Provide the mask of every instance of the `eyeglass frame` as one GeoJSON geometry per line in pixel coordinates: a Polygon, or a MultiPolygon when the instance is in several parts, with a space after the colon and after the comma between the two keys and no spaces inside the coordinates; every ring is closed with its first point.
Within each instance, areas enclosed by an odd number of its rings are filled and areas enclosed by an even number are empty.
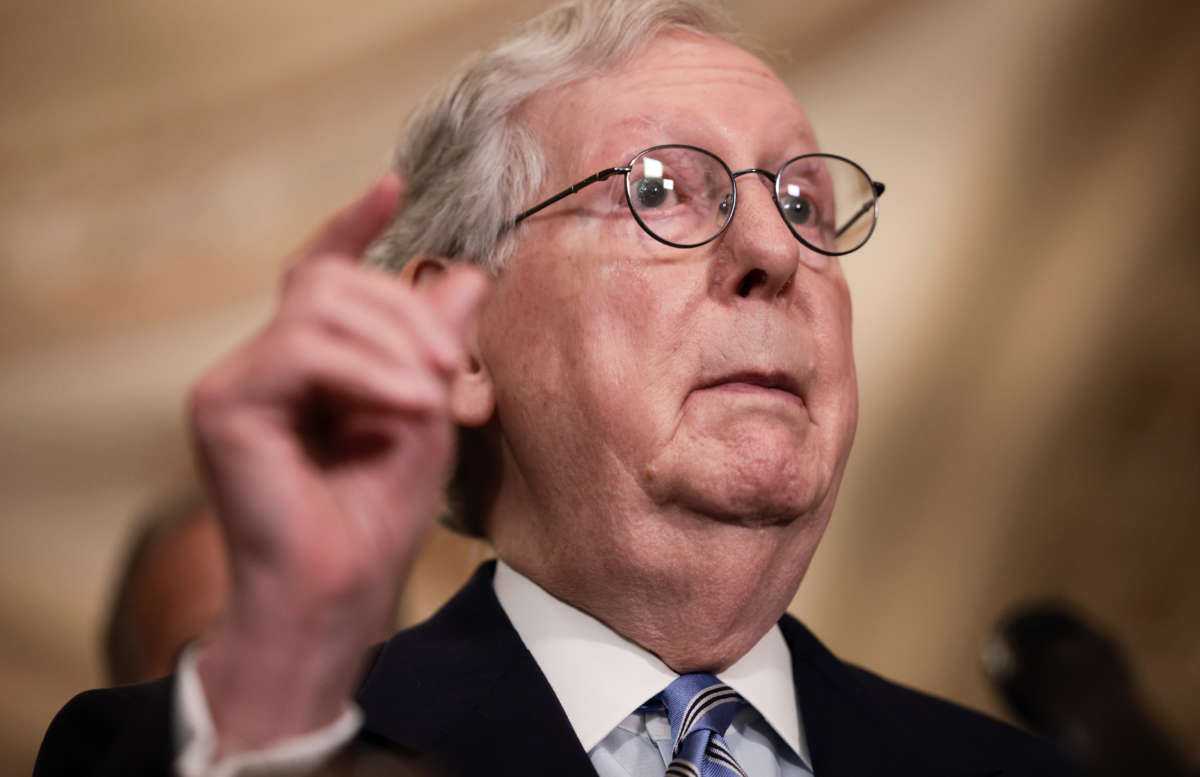
{"type": "Polygon", "coordinates": [[[869,241],[878,222],[878,199],[886,191],[884,183],[873,180],[863,167],[843,156],[819,152],[800,155],[787,160],[774,173],[760,168],[750,168],[735,172],[715,153],[696,146],[685,144],[661,144],[644,149],[636,154],[627,165],[607,168],[585,178],[516,216],[510,223],[510,227],[590,185],[620,174],[625,176],[625,200],[630,212],[644,232],[659,242],[677,248],[697,248],[715,240],[727,230],[736,211],[738,194],[737,179],[747,174],[760,174],[772,181],[774,192],[773,201],[782,219],[796,239],[810,249],[827,256],[843,256],[859,249],[869,241]],[[643,220],[632,203],[628,175],[639,160],[648,153],[666,148],[691,150],[707,155],[720,164],[732,182],[732,198],[728,215],[720,230],[705,240],[695,244],[683,244],[670,241],[656,234],[643,220]],[[836,159],[849,164],[861,173],[871,186],[872,196],[871,201],[863,205],[858,212],[837,231],[836,235],[840,236],[869,210],[873,212],[872,224],[863,240],[853,248],[841,252],[829,251],[814,245],[799,234],[784,214],[779,187],[780,174],[790,165],[799,160],[813,157],[836,159]]]}

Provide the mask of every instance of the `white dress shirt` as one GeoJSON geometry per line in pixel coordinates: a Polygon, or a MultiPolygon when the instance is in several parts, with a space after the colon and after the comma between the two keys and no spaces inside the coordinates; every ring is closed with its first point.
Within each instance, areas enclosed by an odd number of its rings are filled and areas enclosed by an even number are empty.
{"type": "MultiPolygon", "coordinates": [[[[670,759],[670,728],[664,711],[640,708],[678,676],[657,657],[611,630],[597,619],[557,599],[500,560],[493,583],[500,605],[547,679],[580,742],[602,777],[661,775],[670,759]]],[[[725,738],[736,758],[751,777],[811,775],[811,760],[792,681],[791,656],[776,625],[742,658],[718,676],[748,703],[737,713],[725,738]]],[[[250,774],[298,777],[317,768],[353,737],[362,721],[361,711],[352,704],[338,720],[323,729],[255,751],[213,762],[217,739],[196,668],[194,649],[188,648],[180,661],[175,680],[176,769],[185,777],[243,777],[250,774]]]]}
{"type": "MultiPolygon", "coordinates": [[[[600,775],[660,776],[670,761],[671,732],[665,711],[639,709],[679,676],[651,652],[626,639],[591,616],[559,600],[501,561],[497,565],[493,586],[503,610],[548,681],[575,732],[600,775]]],[[[748,775],[811,775],[811,761],[795,693],[790,654],[778,625],[773,627],[738,661],[718,676],[720,680],[735,689],[748,704],[737,713],[724,739],[748,775]]]]}

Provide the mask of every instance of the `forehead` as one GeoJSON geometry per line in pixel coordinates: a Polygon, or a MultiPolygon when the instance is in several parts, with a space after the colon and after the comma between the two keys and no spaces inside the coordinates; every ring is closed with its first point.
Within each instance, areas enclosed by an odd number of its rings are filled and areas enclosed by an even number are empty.
{"type": "Polygon", "coordinates": [[[727,42],[683,32],[666,32],[654,38],[627,63],[618,68],[540,93],[525,108],[525,119],[542,140],[553,169],[565,166],[580,171],[623,163],[641,148],[661,143],[686,143],[708,148],[734,167],[771,166],[771,160],[819,150],[810,123],[792,94],[767,65],[749,53],[727,42]]]}

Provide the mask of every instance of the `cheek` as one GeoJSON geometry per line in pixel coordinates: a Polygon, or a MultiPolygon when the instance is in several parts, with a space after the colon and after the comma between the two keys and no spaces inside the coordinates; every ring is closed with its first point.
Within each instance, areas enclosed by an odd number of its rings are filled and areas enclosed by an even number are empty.
{"type": "Polygon", "coordinates": [[[650,277],[652,270],[633,262],[613,262],[602,266],[588,265],[586,257],[566,256],[555,262],[539,262],[540,270],[533,271],[531,261],[505,275],[483,314],[481,344],[496,383],[502,410],[507,397],[510,404],[560,416],[567,413],[597,416],[606,423],[620,424],[622,415],[638,412],[628,405],[630,398],[653,395],[680,344],[673,339],[680,328],[670,322],[682,312],[665,304],[660,291],[663,280],[650,277]]]}
{"type": "Polygon", "coordinates": [[[590,329],[590,344],[610,357],[611,362],[633,362],[660,347],[663,326],[661,321],[668,313],[658,286],[649,276],[645,268],[626,263],[605,268],[597,277],[593,296],[583,301],[583,312],[590,329]]]}
{"type": "Polygon", "coordinates": [[[839,275],[820,300],[825,310],[814,318],[822,324],[814,326],[818,365],[818,377],[815,386],[814,409],[819,424],[838,436],[847,447],[857,424],[857,380],[853,353],[851,304],[848,289],[839,275]]]}
{"type": "Polygon", "coordinates": [[[651,279],[644,267],[616,264],[597,274],[593,288],[587,296],[576,301],[580,339],[564,357],[569,360],[569,373],[582,400],[590,403],[606,422],[616,427],[653,424],[653,416],[671,384],[672,357],[679,352],[678,327],[672,323],[677,314],[662,297],[662,284],[651,279]]]}

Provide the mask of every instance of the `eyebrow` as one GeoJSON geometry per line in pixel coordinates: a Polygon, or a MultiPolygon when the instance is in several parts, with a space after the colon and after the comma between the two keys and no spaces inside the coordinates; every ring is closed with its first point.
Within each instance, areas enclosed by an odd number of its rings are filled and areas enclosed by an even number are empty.
{"type": "MultiPolygon", "coordinates": [[[[621,119],[614,128],[617,135],[624,135],[636,131],[646,132],[657,138],[666,138],[669,134],[666,130],[666,122],[662,116],[654,116],[643,114],[639,114],[621,119]]],[[[612,163],[627,164],[633,156],[647,146],[645,142],[630,142],[621,144],[619,153],[625,155],[619,160],[611,160],[612,163]]],[[[668,142],[673,140],[653,140],[649,145],[668,142]]]]}
{"type": "MultiPolygon", "coordinates": [[[[615,134],[630,131],[645,131],[655,133],[649,143],[641,142],[633,142],[622,144],[620,153],[625,155],[620,159],[607,161],[603,164],[627,164],[633,156],[649,145],[680,143],[698,146],[716,152],[703,142],[695,142],[697,138],[688,138],[686,134],[672,131],[674,126],[686,126],[693,127],[697,124],[675,125],[675,116],[644,113],[638,113],[619,120],[614,126],[615,134]]],[[[788,140],[778,150],[779,162],[797,155],[788,151],[792,144],[804,144],[812,149],[804,153],[818,153],[820,149],[815,133],[810,126],[797,127],[788,140]]],[[[735,164],[726,159],[727,164],[735,164]]],[[[725,158],[719,152],[718,157],[725,158]]]]}

